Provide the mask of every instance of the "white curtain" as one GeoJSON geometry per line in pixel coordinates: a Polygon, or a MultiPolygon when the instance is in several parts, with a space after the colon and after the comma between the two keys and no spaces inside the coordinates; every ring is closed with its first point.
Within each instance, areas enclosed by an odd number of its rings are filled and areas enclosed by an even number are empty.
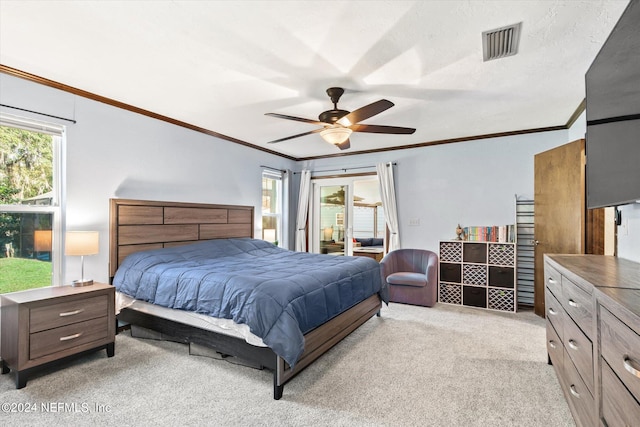
{"type": "Polygon", "coordinates": [[[310,193],[310,184],[311,172],[308,170],[303,170],[301,173],[299,197],[298,200],[298,207],[296,223],[295,244],[295,251],[306,252],[306,227],[310,193]]]}
{"type": "Polygon", "coordinates": [[[400,238],[395,191],[393,171],[393,163],[378,163],[376,167],[379,180],[381,198],[385,217],[385,221],[390,232],[389,248],[389,252],[400,248],[400,238]]]}

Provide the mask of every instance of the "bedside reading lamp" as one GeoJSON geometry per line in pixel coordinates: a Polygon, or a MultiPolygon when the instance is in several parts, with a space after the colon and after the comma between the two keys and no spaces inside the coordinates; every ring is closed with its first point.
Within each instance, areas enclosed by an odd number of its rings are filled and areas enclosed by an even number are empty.
{"type": "Polygon", "coordinates": [[[74,256],[81,256],[81,279],[72,281],[72,286],[84,286],[93,284],[93,279],[84,280],[84,256],[98,254],[99,250],[99,233],[95,231],[74,231],[66,233],[65,251],[65,255],[74,256]]]}
{"type": "Polygon", "coordinates": [[[276,240],[276,229],[264,229],[263,232],[263,236],[264,234],[263,240],[275,244],[276,240]]]}
{"type": "Polygon", "coordinates": [[[34,230],[34,250],[36,253],[45,252],[52,252],[52,230],[34,230]]]}
{"type": "Polygon", "coordinates": [[[323,229],[323,240],[326,241],[331,241],[333,238],[333,233],[334,231],[333,226],[331,226],[323,229]]]}

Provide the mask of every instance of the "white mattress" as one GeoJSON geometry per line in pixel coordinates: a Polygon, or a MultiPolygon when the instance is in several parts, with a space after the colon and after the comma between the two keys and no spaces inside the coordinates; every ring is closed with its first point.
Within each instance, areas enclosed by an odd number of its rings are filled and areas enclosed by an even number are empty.
{"type": "Polygon", "coordinates": [[[164,307],[135,299],[122,293],[116,291],[116,313],[119,313],[121,309],[126,308],[133,309],[141,312],[199,328],[237,338],[243,339],[248,343],[255,346],[266,347],[261,338],[251,333],[247,324],[237,324],[230,319],[215,318],[207,315],[164,307]]]}

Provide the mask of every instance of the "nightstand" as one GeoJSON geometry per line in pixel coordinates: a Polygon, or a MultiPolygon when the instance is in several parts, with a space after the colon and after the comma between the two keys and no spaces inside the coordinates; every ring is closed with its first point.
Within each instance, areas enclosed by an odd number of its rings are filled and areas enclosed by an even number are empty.
{"type": "Polygon", "coordinates": [[[29,373],[41,366],[54,364],[62,359],[84,352],[105,349],[108,357],[113,357],[115,348],[115,287],[106,284],[94,283],[93,285],[81,287],[63,286],[54,286],[4,294],[0,296],[1,312],[1,341],[2,375],[14,369],[16,388],[23,388],[26,384],[29,373]]]}

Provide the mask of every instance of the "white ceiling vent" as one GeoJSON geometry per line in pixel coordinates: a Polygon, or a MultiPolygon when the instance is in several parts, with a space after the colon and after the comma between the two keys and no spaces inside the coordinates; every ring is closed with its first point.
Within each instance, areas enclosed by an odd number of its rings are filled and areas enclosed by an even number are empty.
{"type": "Polygon", "coordinates": [[[518,48],[520,36],[520,33],[522,22],[516,24],[488,31],[482,32],[483,48],[483,60],[487,61],[514,55],[518,52],[518,48]]]}

